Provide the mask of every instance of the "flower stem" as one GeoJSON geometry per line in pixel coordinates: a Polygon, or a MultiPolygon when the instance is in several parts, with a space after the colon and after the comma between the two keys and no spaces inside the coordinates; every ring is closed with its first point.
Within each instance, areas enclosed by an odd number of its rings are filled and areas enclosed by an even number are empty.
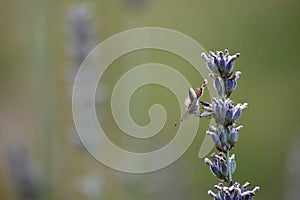
{"type": "Polygon", "coordinates": [[[230,163],[230,159],[229,161],[230,155],[229,150],[227,150],[226,153],[226,158],[228,170],[228,180],[229,186],[232,186],[232,175],[230,163]]]}

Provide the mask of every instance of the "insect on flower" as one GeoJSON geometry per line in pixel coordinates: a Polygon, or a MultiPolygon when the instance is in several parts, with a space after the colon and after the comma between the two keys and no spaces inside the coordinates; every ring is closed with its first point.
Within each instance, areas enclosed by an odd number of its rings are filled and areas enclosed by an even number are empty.
{"type": "Polygon", "coordinates": [[[193,114],[194,115],[198,117],[200,116],[199,109],[200,109],[199,100],[203,94],[204,93],[204,89],[207,83],[207,80],[205,79],[200,88],[198,88],[194,90],[193,88],[189,88],[189,98],[188,96],[184,103],[185,104],[187,109],[185,113],[182,116],[179,122],[174,125],[176,126],[185,119],[189,116],[193,114]]]}

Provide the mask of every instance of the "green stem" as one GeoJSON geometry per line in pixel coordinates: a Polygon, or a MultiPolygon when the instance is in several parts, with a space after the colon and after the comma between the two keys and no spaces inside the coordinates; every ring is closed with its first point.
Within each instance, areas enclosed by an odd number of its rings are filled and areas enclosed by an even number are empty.
{"type": "MultiPolygon", "coordinates": [[[[226,153],[226,159],[228,170],[228,180],[227,178],[230,187],[231,185],[232,187],[232,173],[230,163],[230,158],[229,160],[230,156],[230,152],[229,151],[231,150],[227,150],[226,153]]],[[[229,131],[227,126],[223,126],[224,130],[226,134],[227,139],[229,136],[229,131]]]]}
{"type": "MultiPolygon", "coordinates": [[[[228,180],[229,186],[232,186],[232,174],[230,164],[230,159],[229,161],[230,155],[230,153],[228,149],[226,152],[226,159],[228,170],[228,180]]],[[[222,90],[222,99],[225,103],[226,98],[225,89],[225,78],[222,78],[221,84],[222,90]]],[[[227,139],[229,136],[228,127],[224,125],[224,127],[223,127],[226,134],[227,139]]]]}
{"type": "Polygon", "coordinates": [[[43,0],[36,0],[35,3],[37,7],[35,27],[35,54],[36,62],[35,69],[33,70],[35,78],[34,86],[36,90],[37,107],[38,125],[38,133],[41,138],[40,146],[43,165],[41,189],[42,194],[41,199],[46,200],[53,199],[53,151],[53,136],[55,123],[54,118],[55,109],[53,109],[54,94],[53,91],[53,79],[52,72],[53,68],[51,64],[51,45],[52,41],[51,32],[51,27],[52,5],[51,1],[43,0]]]}
{"type": "Polygon", "coordinates": [[[226,152],[226,158],[228,169],[228,180],[229,186],[232,186],[232,174],[230,164],[230,160],[229,162],[230,154],[228,149],[226,152]]]}

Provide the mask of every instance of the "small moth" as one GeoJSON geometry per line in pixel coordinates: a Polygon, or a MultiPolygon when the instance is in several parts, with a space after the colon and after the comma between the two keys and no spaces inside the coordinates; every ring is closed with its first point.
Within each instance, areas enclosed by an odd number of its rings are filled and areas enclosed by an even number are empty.
{"type": "Polygon", "coordinates": [[[207,83],[207,80],[205,79],[200,88],[198,88],[194,90],[193,88],[189,88],[189,98],[188,96],[184,103],[186,106],[186,111],[182,116],[179,122],[174,125],[176,126],[185,119],[189,116],[193,114],[194,115],[198,117],[200,116],[200,113],[198,112],[200,108],[199,100],[203,94],[204,93],[204,89],[207,83]]]}

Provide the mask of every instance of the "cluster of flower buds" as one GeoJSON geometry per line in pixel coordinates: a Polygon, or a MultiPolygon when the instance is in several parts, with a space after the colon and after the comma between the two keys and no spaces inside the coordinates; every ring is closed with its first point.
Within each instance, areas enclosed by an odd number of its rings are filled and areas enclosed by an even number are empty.
{"type": "Polygon", "coordinates": [[[235,89],[237,84],[237,79],[241,76],[241,72],[237,71],[233,76],[233,70],[235,62],[235,58],[236,60],[239,56],[239,53],[233,55],[229,55],[229,51],[225,48],[225,54],[221,51],[217,52],[217,56],[215,53],[211,52],[209,54],[210,58],[204,53],[201,54],[211,72],[210,76],[214,81],[214,86],[216,89],[218,93],[223,99],[228,98],[235,89]]]}
{"type": "Polygon", "coordinates": [[[213,98],[212,103],[213,104],[209,104],[205,103],[205,107],[204,105],[203,107],[205,111],[201,113],[200,117],[212,117],[214,118],[217,125],[223,126],[227,126],[234,125],[235,123],[240,117],[242,113],[242,110],[247,108],[248,104],[247,103],[241,104],[237,104],[235,107],[233,103],[230,99],[223,100],[219,98],[213,98]]]}
{"type": "Polygon", "coordinates": [[[207,158],[205,158],[205,163],[210,166],[210,169],[213,174],[218,178],[223,181],[224,181],[228,182],[228,178],[229,168],[230,166],[231,173],[233,174],[236,168],[235,154],[234,154],[229,158],[229,167],[226,161],[225,155],[222,153],[221,152],[218,156],[214,153],[211,155],[212,161],[207,158]]]}
{"type": "Polygon", "coordinates": [[[229,187],[224,186],[221,182],[217,185],[215,185],[215,187],[218,191],[218,194],[216,194],[210,190],[208,192],[209,195],[215,198],[213,199],[215,200],[252,200],[259,189],[259,188],[257,185],[253,190],[249,190],[247,189],[250,185],[250,183],[248,182],[241,186],[240,185],[237,181],[236,183],[229,187]]]}
{"type": "Polygon", "coordinates": [[[225,152],[232,149],[235,145],[238,139],[238,131],[239,131],[244,127],[242,126],[235,127],[229,128],[231,127],[227,127],[224,129],[218,128],[213,126],[209,126],[209,128],[206,134],[211,136],[214,143],[217,149],[221,152],[225,152]]]}
{"type": "Polygon", "coordinates": [[[219,51],[218,50],[217,55],[213,52],[209,52],[210,58],[204,53],[201,54],[201,55],[205,60],[209,69],[216,75],[221,77],[223,78],[227,78],[230,76],[231,76],[233,69],[235,63],[234,62],[240,55],[241,54],[237,53],[231,56],[230,57],[229,52],[226,48],[225,51],[225,57],[223,51],[219,51]]]}

